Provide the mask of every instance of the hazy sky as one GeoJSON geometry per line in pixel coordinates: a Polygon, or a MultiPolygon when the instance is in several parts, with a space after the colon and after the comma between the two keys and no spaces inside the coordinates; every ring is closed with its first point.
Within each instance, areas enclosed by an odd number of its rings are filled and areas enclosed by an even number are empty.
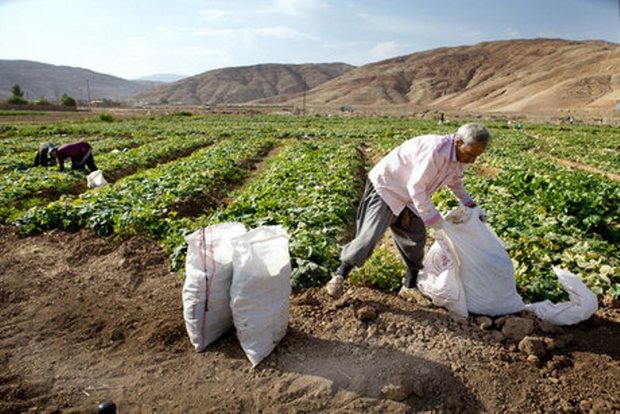
{"type": "Polygon", "coordinates": [[[192,75],[219,68],[267,63],[310,63],[343,62],[357,65],[444,46],[468,45],[493,40],[546,37],[577,40],[598,39],[620,43],[620,0],[294,0],[0,0],[0,59],[20,59],[85,68],[129,79],[160,73],[192,75]]]}

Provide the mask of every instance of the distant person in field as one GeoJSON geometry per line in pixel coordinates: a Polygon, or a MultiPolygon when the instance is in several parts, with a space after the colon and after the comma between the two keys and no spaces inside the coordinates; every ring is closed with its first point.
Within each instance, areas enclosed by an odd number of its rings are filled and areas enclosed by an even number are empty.
{"type": "Polygon", "coordinates": [[[357,213],[355,238],[343,247],[340,257],[341,265],[325,287],[330,296],[337,298],[343,294],[345,280],[353,267],[362,267],[388,228],[407,267],[407,274],[400,293],[404,296],[411,296],[418,301],[426,300],[416,288],[417,275],[423,267],[424,249],[426,238],[426,225],[438,230],[443,227],[444,220],[431,200],[432,194],[442,187],[447,185],[464,206],[474,208],[476,204],[464,188],[463,181],[465,168],[474,162],[486,149],[490,141],[490,133],[484,125],[473,123],[463,125],[452,135],[423,135],[406,141],[379,161],[369,173],[364,194],[357,213]]]}
{"type": "Polygon", "coordinates": [[[80,141],[78,142],[70,143],[62,145],[59,147],[52,147],[48,150],[52,156],[58,160],[59,170],[64,172],[64,161],[67,159],[71,159],[72,167],[73,170],[88,168],[91,172],[98,170],[95,164],[91,146],[86,141],[80,141]]]}
{"type": "Polygon", "coordinates": [[[48,150],[54,145],[50,142],[43,142],[40,146],[35,157],[33,164],[35,167],[40,166],[47,167],[47,166],[55,163],[55,159],[51,155],[48,150]]]}

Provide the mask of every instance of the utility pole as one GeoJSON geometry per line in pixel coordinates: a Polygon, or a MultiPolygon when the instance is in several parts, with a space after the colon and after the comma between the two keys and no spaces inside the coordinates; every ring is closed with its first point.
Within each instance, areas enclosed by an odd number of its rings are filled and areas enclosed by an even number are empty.
{"type": "Polygon", "coordinates": [[[87,91],[88,106],[90,109],[91,103],[91,97],[90,88],[89,79],[86,79],[87,91]]]}
{"type": "Polygon", "coordinates": [[[303,92],[302,109],[302,113],[304,117],[306,114],[306,90],[304,90],[303,92]]]}

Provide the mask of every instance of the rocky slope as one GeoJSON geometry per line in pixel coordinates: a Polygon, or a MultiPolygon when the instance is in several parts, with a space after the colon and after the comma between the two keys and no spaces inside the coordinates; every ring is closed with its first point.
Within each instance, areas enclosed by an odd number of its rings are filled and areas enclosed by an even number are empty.
{"type": "Polygon", "coordinates": [[[135,101],[141,103],[171,103],[192,105],[201,104],[238,104],[278,96],[285,96],[309,90],[350,70],[354,67],[343,63],[331,63],[329,64],[264,64],[251,66],[219,69],[207,72],[169,84],[160,86],[149,90],[135,97],[135,101]]]}
{"type": "MultiPolygon", "coordinates": [[[[536,111],[581,109],[612,110],[620,99],[620,45],[601,41],[570,41],[554,39],[536,39],[487,42],[469,46],[436,49],[394,58],[359,67],[306,93],[305,100],[308,105],[359,105],[375,107],[405,105],[450,110],[481,111],[536,111]]],[[[279,102],[300,104],[303,97],[299,95],[279,102]]]]}

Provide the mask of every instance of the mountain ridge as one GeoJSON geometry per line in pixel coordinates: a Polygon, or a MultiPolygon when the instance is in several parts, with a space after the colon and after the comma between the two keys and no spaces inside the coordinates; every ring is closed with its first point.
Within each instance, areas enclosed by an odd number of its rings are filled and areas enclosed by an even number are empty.
{"type": "Polygon", "coordinates": [[[60,65],[56,65],[26,60],[0,60],[0,99],[5,99],[10,96],[13,85],[18,84],[25,93],[25,98],[31,100],[42,98],[57,101],[65,93],[80,101],[104,99],[119,101],[123,101],[136,94],[155,85],[157,83],[142,80],[132,81],[82,68],[60,65]]]}
{"type": "Polygon", "coordinates": [[[309,90],[354,68],[354,66],[342,63],[288,64],[265,63],[255,65],[211,70],[170,84],[162,85],[150,89],[134,97],[133,101],[141,103],[173,103],[194,105],[207,104],[242,104],[253,101],[278,96],[284,96],[309,90]]]}
{"type": "Polygon", "coordinates": [[[515,39],[483,42],[473,45],[437,48],[395,57],[357,67],[344,63],[318,63],[296,64],[262,63],[256,65],[215,69],[165,84],[138,80],[131,81],[83,69],[50,65],[27,61],[0,61],[0,99],[7,99],[13,84],[19,84],[29,100],[44,97],[57,100],[64,92],[82,101],[89,99],[110,99],[138,105],[178,104],[189,105],[278,105],[338,110],[342,106],[376,109],[398,108],[406,112],[419,108],[450,111],[497,112],[577,111],[613,112],[620,101],[620,44],[597,40],[578,41],[559,39],[515,39]],[[39,71],[31,69],[38,64],[39,71]],[[13,69],[6,62],[13,62],[13,69]]]}
{"type": "MultiPolygon", "coordinates": [[[[448,110],[493,111],[507,111],[567,110],[581,108],[596,110],[612,110],[620,99],[620,45],[603,41],[571,41],[559,39],[529,39],[485,42],[474,45],[435,49],[392,58],[361,66],[306,93],[303,98],[308,105],[362,105],[367,106],[406,105],[448,110]]],[[[264,100],[260,103],[276,103],[299,104],[302,97],[298,95],[287,99],[264,100]]]]}

